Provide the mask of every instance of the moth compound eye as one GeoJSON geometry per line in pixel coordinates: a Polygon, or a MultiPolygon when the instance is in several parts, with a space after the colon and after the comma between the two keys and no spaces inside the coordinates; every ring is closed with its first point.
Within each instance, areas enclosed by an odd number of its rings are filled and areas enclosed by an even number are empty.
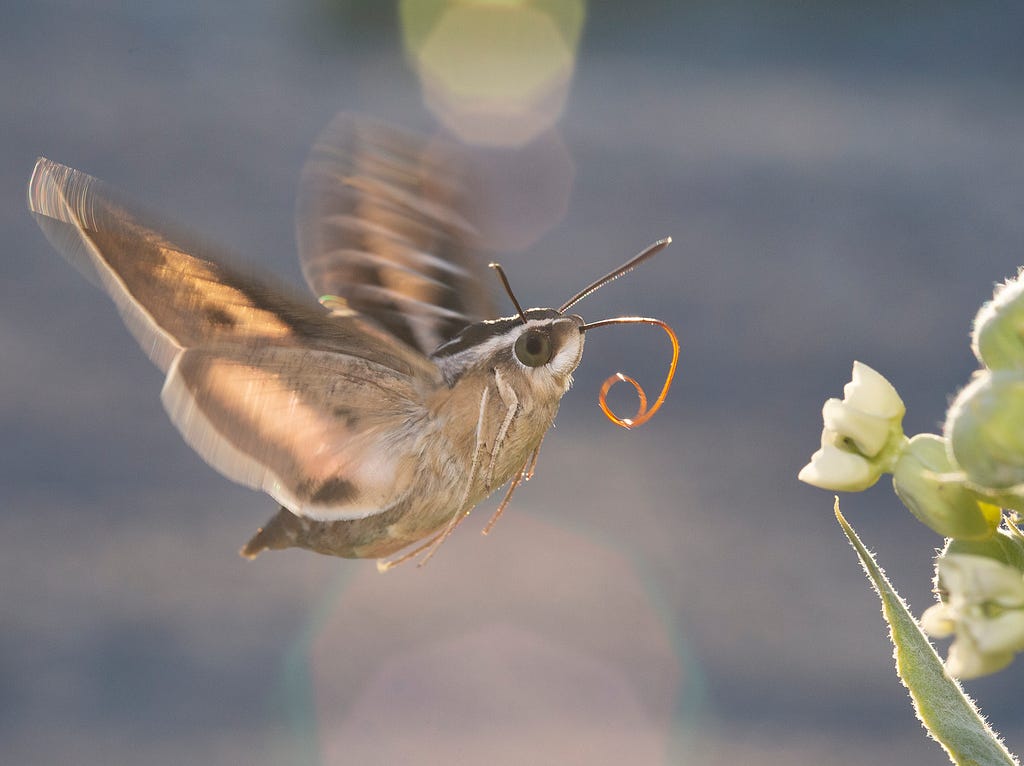
{"type": "Polygon", "coordinates": [[[520,335],[514,346],[514,351],[518,360],[527,367],[539,367],[549,362],[552,357],[552,343],[548,334],[537,330],[528,330],[520,335]]]}

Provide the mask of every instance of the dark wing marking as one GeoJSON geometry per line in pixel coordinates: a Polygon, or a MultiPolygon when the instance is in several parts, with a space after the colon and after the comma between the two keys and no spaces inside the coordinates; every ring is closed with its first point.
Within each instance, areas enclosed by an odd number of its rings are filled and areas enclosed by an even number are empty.
{"type": "Polygon", "coordinates": [[[320,135],[304,167],[300,183],[297,210],[297,229],[300,259],[306,280],[318,298],[338,295],[349,308],[370,317],[396,337],[426,354],[473,322],[494,316],[481,262],[471,250],[473,229],[464,217],[467,176],[454,150],[386,125],[342,114],[320,135]]]}

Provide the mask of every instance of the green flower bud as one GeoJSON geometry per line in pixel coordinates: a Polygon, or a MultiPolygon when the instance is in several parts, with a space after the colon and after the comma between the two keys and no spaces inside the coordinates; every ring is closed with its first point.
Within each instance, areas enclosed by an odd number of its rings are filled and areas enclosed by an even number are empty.
{"type": "Polygon", "coordinates": [[[1002,490],[1024,484],[1024,372],[1011,370],[992,372],[982,371],[959,393],[948,411],[944,431],[953,459],[967,473],[968,479],[984,488],[1002,490]]]}
{"type": "Polygon", "coordinates": [[[949,460],[945,440],[934,434],[919,434],[911,439],[894,466],[893,485],[897,496],[920,521],[942,536],[974,540],[990,538],[1001,521],[1001,509],[981,498],[966,485],[966,476],[949,460]]]}
{"type": "Polygon", "coordinates": [[[1009,280],[996,288],[992,299],[982,306],[975,318],[972,333],[972,349],[983,365],[993,370],[1010,369],[1024,369],[1024,281],[1019,273],[1017,278],[1009,280]]]}
{"type": "Polygon", "coordinates": [[[987,557],[1015,568],[1024,573],[1024,540],[1015,532],[1000,527],[994,535],[982,541],[975,540],[957,539],[949,540],[943,553],[958,554],[966,554],[987,557]]]}

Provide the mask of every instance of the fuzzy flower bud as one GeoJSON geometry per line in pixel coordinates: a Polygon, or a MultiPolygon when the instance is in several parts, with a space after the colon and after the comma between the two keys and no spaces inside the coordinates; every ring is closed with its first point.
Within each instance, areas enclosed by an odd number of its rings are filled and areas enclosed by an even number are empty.
{"type": "Polygon", "coordinates": [[[993,372],[982,371],[957,395],[948,412],[944,432],[953,458],[968,476],[969,480],[985,488],[1000,490],[1014,488],[1024,483],[1024,371],[1006,370],[993,372]]]}
{"type": "Polygon", "coordinates": [[[893,468],[893,483],[895,492],[907,508],[923,523],[942,536],[960,539],[982,540],[990,537],[999,525],[1002,515],[1001,508],[979,496],[966,485],[966,475],[950,462],[945,440],[934,434],[921,434],[912,437],[893,468]]]}
{"type": "Polygon", "coordinates": [[[1020,275],[997,287],[992,299],[982,306],[975,318],[972,333],[972,349],[980,362],[991,370],[1014,369],[1024,369],[1024,280],[1020,275]]]}

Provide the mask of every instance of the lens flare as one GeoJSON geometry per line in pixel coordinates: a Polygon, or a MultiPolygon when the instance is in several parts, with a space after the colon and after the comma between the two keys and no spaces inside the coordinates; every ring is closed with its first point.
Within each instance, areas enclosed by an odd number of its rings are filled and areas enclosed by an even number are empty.
{"type": "Polygon", "coordinates": [[[671,602],[648,572],[611,542],[606,543],[524,512],[504,529],[503,546],[488,546],[473,538],[423,569],[407,568],[382,578],[370,567],[348,572],[323,588],[323,598],[309,610],[309,623],[286,662],[284,679],[293,728],[295,754],[308,753],[306,762],[329,766],[354,763],[472,763],[505,764],[579,762],[581,755],[592,765],[625,763],[668,764],[672,743],[702,697],[701,672],[691,661],[680,631],[665,605],[671,602]]]}
{"type": "Polygon", "coordinates": [[[400,19],[406,52],[419,77],[426,104],[446,127],[467,143],[495,146],[520,146],[553,127],[562,114],[574,69],[585,12],[584,0],[553,0],[528,2],[524,0],[462,0],[425,3],[421,0],[403,0],[400,5],[400,19]]]}

